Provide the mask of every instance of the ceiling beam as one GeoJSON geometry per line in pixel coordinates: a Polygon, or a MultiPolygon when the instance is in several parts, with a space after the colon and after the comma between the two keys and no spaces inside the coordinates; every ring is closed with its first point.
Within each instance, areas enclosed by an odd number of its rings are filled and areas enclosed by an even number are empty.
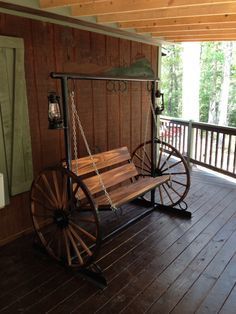
{"type": "Polygon", "coordinates": [[[83,4],[95,3],[100,2],[104,2],[107,0],[40,0],[40,8],[43,9],[47,9],[61,7],[76,5],[80,4],[84,5],[83,4]]]}
{"type": "Polygon", "coordinates": [[[180,7],[176,8],[164,9],[145,11],[141,11],[130,13],[111,14],[105,15],[101,15],[97,16],[97,23],[109,23],[130,21],[134,21],[156,19],[184,17],[207,16],[223,14],[229,14],[236,11],[236,2],[233,3],[223,3],[207,6],[202,5],[198,6],[180,7]]]}
{"type": "Polygon", "coordinates": [[[186,6],[199,5],[214,5],[220,3],[232,3],[236,1],[224,0],[171,0],[173,1],[167,0],[135,0],[131,1],[123,0],[115,0],[111,1],[107,0],[106,1],[86,3],[72,6],[71,10],[73,16],[90,16],[110,14],[114,14],[127,12],[146,11],[153,10],[170,8],[186,6]]]}
{"type": "Polygon", "coordinates": [[[164,37],[183,36],[203,36],[208,35],[206,36],[213,35],[232,35],[232,34],[236,35],[236,29],[233,29],[229,30],[196,30],[185,32],[181,31],[177,32],[161,32],[161,31],[150,34],[154,37],[164,37]]]}
{"type": "Polygon", "coordinates": [[[215,40],[215,41],[219,41],[222,39],[226,39],[224,38],[236,40],[236,30],[234,33],[230,34],[217,34],[219,33],[211,34],[199,34],[189,35],[191,34],[185,35],[167,35],[163,36],[157,35],[159,36],[154,36],[154,38],[162,38],[163,41],[163,37],[166,40],[170,40],[174,38],[183,38],[187,40],[187,39],[194,38],[199,40],[202,38],[211,38],[215,40]]]}
{"type": "Polygon", "coordinates": [[[137,27],[136,32],[140,34],[145,33],[164,32],[179,32],[177,31],[187,32],[195,30],[207,30],[205,31],[212,30],[220,30],[222,29],[227,30],[232,29],[236,29],[236,22],[231,22],[233,23],[228,23],[210,24],[190,25],[184,25],[158,26],[154,27],[138,28],[137,27]]]}
{"type": "Polygon", "coordinates": [[[177,18],[155,19],[140,21],[139,20],[130,22],[124,22],[118,23],[118,27],[122,29],[137,28],[149,27],[164,26],[168,26],[189,25],[196,25],[210,23],[210,24],[217,23],[227,23],[236,22],[236,14],[220,14],[222,15],[204,16],[198,16],[189,18],[187,17],[177,18]]]}
{"type": "Polygon", "coordinates": [[[235,35],[231,35],[225,36],[224,35],[218,36],[204,36],[200,37],[194,36],[185,37],[187,36],[182,36],[166,37],[165,39],[161,38],[159,39],[163,41],[164,40],[167,42],[193,42],[210,41],[235,41],[236,39],[236,33],[235,35]]]}

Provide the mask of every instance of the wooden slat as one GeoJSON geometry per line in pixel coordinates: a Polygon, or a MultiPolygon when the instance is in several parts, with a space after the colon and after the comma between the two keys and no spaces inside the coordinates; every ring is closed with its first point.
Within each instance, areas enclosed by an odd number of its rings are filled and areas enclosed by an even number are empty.
{"type": "Polygon", "coordinates": [[[211,35],[216,36],[222,35],[226,37],[226,36],[230,35],[236,35],[236,29],[223,29],[213,30],[209,30],[205,29],[207,30],[190,30],[186,32],[181,31],[175,32],[177,31],[171,32],[173,31],[158,31],[152,34],[153,37],[157,37],[162,36],[166,38],[170,37],[179,36],[192,36],[190,37],[199,36],[197,37],[204,36],[202,37],[206,36],[210,37],[211,35]]]}
{"type": "MultiPolygon", "coordinates": [[[[138,175],[138,173],[133,163],[126,163],[128,164],[113,169],[100,174],[100,175],[105,186],[107,188],[114,186],[127,180],[137,175],[138,175]]],[[[99,192],[102,190],[101,184],[98,176],[96,175],[94,176],[84,180],[84,182],[92,194],[99,192]]]]}
{"type": "MultiPolygon", "coordinates": [[[[127,147],[124,147],[116,149],[97,154],[93,155],[93,161],[95,162],[97,169],[101,169],[118,164],[131,159],[131,157],[128,151],[127,147]]],[[[87,174],[93,172],[94,172],[93,162],[89,156],[78,159],[78,174],[81,175],[87,174]]],[[[75,171],[76,164],[76,160],[72,160],[72,170],[75,171]]]]}
{"type": "Polygon", "coordinates": [[[91,3],[96,2],[104,2],[104,0],[40,0],[40,6],[42,9],[51,8],[62,7],[74,5],[91,3]]]}
{"type": "Polygon", "coordinates": [[[235,2],[233,1],[211,0],[174,0],[170,1],[168,0],[135,0],[131,1],[123,0],[112,0],[114,1],[106,0],[108,1],[94,2],[76,5],[72,6],[72,15],[77,16],[84,16],[99,15],[115,13],[132,12],[139,11],[143,12],[144,11],[159,9],[168,8],[196,5],[214,5],[218,3],[222,3],[235,2]]]}
{"type": "MultiPolygon", "coordinates": [[[[168,42],[195,42],[214,41],[232,41],[236,40],[236,35],[218,35],[212,36],[214,35],[208,36],[209,35],[202,36],[204,35],[199,36],[195,35],[197,36],[185,36],[171,37],[167,37],[163,38],[159,37],[159,38],[168,42]]],[[[156,38],[158,38],[157,36],[156,38]]]]}
{"type": "Polygon", "coordinates": [[[185,17],[177,17],[173,18],[153,19],[145,20],[141,21],[138,19],[134,21],[126,22],[122,22],[118,23],[119,28],[123,29],[136,28],[151,27],[164,26],[173,27],[181,25],[190,25],[211,24],[217,24],[219,25],[223,23],[225,24],[229,23],[236,22],[236,14],[231,13],[226,15],[224,14],[215,15],[211,16],[207,16],[185,17]]]}
{"type": "MultiPolygon", "coordinates": [[[[109,193],[114,205],[118,207],[137,198],[137,197],[141,196],[151,190],[169,180],[169,175],[164,175],[166,176],[162,176],[154,178],[149,177],[141,178],[134,183],[131,184],[126,186],[123,186],[109,193]]],[[[104,195],[95,199],[99,207],[105,207],[109,205],[107,200],[104,195]]]]}
{"type": "Polygon", "coordinates": [[[141,12],[141,11],[129,13],[110,14],[104,15],[97,15],[97,23],[109,23],[131,21],[158,19],[168,18],[183,17],[205,16],[209,16],[223,14],[229,14],[236,11],[236,2],[232,3],[220,3],[213,6],[196,6],[182,7],[167,9],[161,9],[141,12]]]}
{"type": "Polygon", "coordinates": [[[233,23],[225,23],[201,24],[197,24],[181,25],[177,25],[159,26],[159,25],[147,27],[142,27],[136,28],[136,32],[141,34],[151,32],[151,33],[160,32],[168,32],[173,33],[181,31],[183,33],[198,30],[207,30],[205,31],[212,30],[227,30],[236,29],[236,22],[231,22],[233,23]]]}

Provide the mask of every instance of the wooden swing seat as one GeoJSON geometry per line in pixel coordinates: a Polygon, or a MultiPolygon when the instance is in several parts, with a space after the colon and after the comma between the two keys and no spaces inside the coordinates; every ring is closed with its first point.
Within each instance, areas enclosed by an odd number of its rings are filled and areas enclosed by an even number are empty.
{"type": "MultiPolygon", "coordinates": [[[[132,162],[130,154],[127,147],[123,147],[92,155],[93,159],[99,172],[103,182],[107,190],[114,206],[118,207],[135,199],[143,195],[164,183],[170,180],[169,175],[165,175],[153,178],[148,176],[144,177],[140,176],[133,162],[132,162]]],[[[92,159],[88,156],[72,161],[72,171],[76,174],[76,163],[77,165],[78,175],[83,181],[92,195],[98,208],[103,209],[109,208],[110,205],[101,186],[100,181],[94,170],[92,159]]],[[[80,194],[78,198],[83,199],[83,195],[80,194]]]]}

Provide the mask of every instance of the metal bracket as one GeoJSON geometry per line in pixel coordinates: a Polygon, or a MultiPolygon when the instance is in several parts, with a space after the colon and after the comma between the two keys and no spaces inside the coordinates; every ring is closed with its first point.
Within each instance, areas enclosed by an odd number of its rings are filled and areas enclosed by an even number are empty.
{"type": "Polygon", "coordinates": [[[182,218],[191,219],[192,213],[186,210],[181,209],[169,206],[168,206],[161,204],[157,204],[156,202],[155,207],[156,209],[164,212],[178,216],[180,216],[182,218]]]}
{"type": "Polygon", "coordinates": [[[84,278],[92,283],[99,288],[103,290],[104,289],[107,287],[107,282],[105,277],[103,274],[101,268],[96,264],[94,263],[89,266],[89,267],[82,269],[78,270],[79,274],[80,275],[84,278]]]}

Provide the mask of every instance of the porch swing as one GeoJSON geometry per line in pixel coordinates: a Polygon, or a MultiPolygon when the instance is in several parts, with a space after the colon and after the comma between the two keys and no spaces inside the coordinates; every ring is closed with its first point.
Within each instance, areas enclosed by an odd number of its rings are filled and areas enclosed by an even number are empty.
{"type": "Polygon", "coordinates": [[[83,269],[93,264],[99,252],[101,243],[136,221],[147,215],[157,208],[174,209],[176,213],[189,217],[192,215],[181,206],[190,186],[188,167],[183,157],[175,148],[153,136],[152,141],[147,141],[147,127],[149,112],[147,114],[144,143],[138,146],[131,155],[127,147],[123,147],[92,155],[75,103],[75,90],[71,91],[68,96],[68,80],[91,80],[144,81],[152,83],[152,90],[150,110],[153,114],[153,131],[157,129],[155,114],[154,101],[156,94],[156,80],[150,79],[144,79],[104,77],[93,77],[68,73],[52,73],[51,77],[61,79],[63,105],[64,127],[66,150],[66,162],[60,166],[48,168],[42,171],[32,184],[31,193],[31,212],[34,228],[43,246],[52,257],[68,266],[83,269]],[[148,206],[147,210],[136,217],[104,238],[103,239],[99,220],[99,210],[111,210],[115,212],[120,206],[135,200],[141,200],[148,206]],[[88,155],[87,157],[78,158],[77,145],[76,122],[83,139],[88,155]],[[74,159],[71,158],[71,146],[70,119],[72,124],[74,159]],[[180,210],[172,207],[179,204],[180,210]],[[68,118],[71,110],[71,119],[68,118]],[[70,98],[70,109],[68,102],[70,98]]]}

